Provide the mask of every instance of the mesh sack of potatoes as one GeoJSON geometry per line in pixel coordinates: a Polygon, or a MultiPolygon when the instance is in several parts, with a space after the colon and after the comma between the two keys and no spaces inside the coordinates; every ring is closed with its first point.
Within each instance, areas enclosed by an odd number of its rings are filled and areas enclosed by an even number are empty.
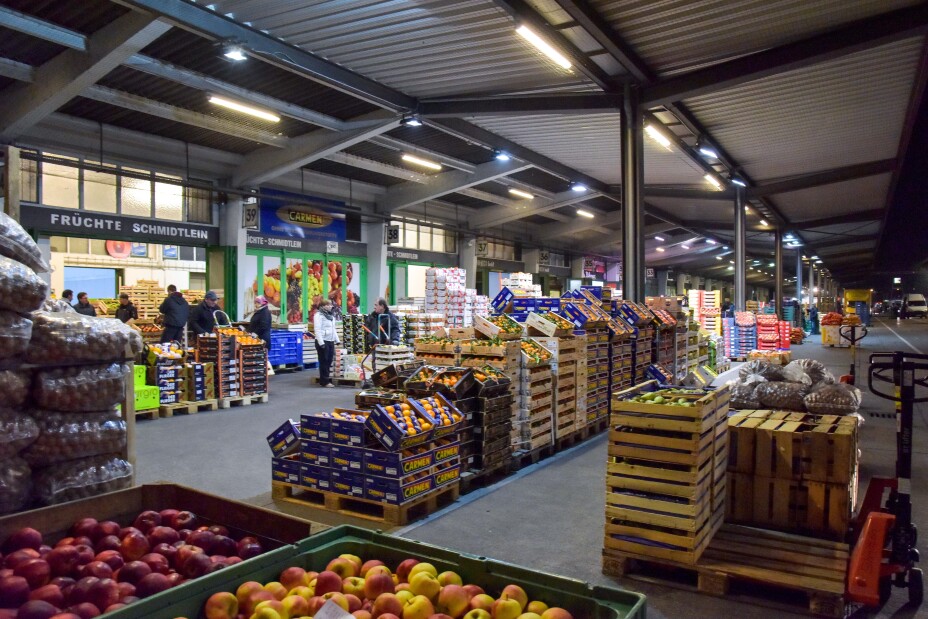
{"type": "Polygon", "coordinates": [[[41,307],[48,294],[48,284],[37,275],[29,268],[21,263],[4,256],[0,256],[0,309],[22,312],[30,312],[41,307]]]}
{"type": "Polygon", "coordinates": [[[805,384],[774,381],[767,381],[756,386],[755,394],[762,407],[782,410],[805,411],[804,398],[809,388],[805,384]]]}
{"type": "Polygon", "coordinates": [[[91,317],[76,313],[62,313],[34,312],[32,339],[26,353],[26,362],[41,365],[51,365],[60,364],[64,359],[69,362],[82,361],[113,361],[131,358],[142,350],[143,343],[140,334],[119,320],[91,317]]]}
{"type": "Polygon", "coordinates": [[[803,367],[795,362],[791,362],[782,368],[781,373],[783,381],[802,384],[808,387],[812,386],[813,382],[812,378],[806,372],[803,367]]]}
{"type": "Polygon", "coordinates": [[[37,273],[45,273],[50,270],[49,265],[42,256],[38,246],[29,234],[23,229],[21,225],[5,213],[0,213],[0,255],[10,258],[23,264],[37,273]]]}
{"type": "Polygon", "coordinates": [[[768,381],[778,381],[783,379],[782,374],[781,367],[776,365],[770,364],[767,360],[761,359],[756,359],[743,364],[739,369],[739,377],[741,381],[746,383],[753,382],[763,382],[757,379],[762,379],[768,381]]]}
{"type": "Polygon", "coordinates": [[[32,489],[31,469],[23,458],[15,457],[0,461],[0,514],[4,514],[19,511],[27,507],[30,501],[32,489]]]}
{"type": "Polygon", "coordinates": [[[120,363],[113,363],[108,365],[92,366],[78,366],[41,370],[36,372],[33,393],[33,399],[38,406],[56,411],[89,412],[110,408],[124,400],[126,379],[130,370],[127,365],[120,363]]]}
{"type": "Polygon", "coordinates": [[[35,420],[30,416],[21,412],[5,409],[0,409],[0,460],[5,460],[15,455],[33,443],[39,436],[39,428],[35,420]]]}
{"type": "Polygon", "coordinates": [[[28,397],[31,389],[32,379],[32,373],[28,370],[0,370],[0,402],[4,406],[14,408],[22,405],[28,397]]]}
{"type": "Polygon", "coordinates": [[[810,378],[813,385],[821,384],[832,384],[836,382],[834,376],[825,366],[822,362],[812,359],[799,359],[791,362],[789,365],[797,364],[810,378]]]}
{"type": "Polygon", "coordinates": [[[39,430],[38,438],[20,454],[32,467],[45,466],[68,460],[108,453],[120,452],[126,445],[126,424],[117,412],[66,413],[41,410],[30,410],[29,414],[34,418],[39,430]]]}
{"type": "Polygon", "coordinates": [[[70,304],[63,300],[48,298],[43,303],[40,309],[46,312],[77,312],[70,304]]]}
{"type": "Polygon", "coordinates": [[[133,469],[131,464],[117,455],[109,454],[66,461],[47,467],[33,470],[33,496],[40,504],[49,505],[72,501],[131,487],[133,469]]]}
{"type": "Polygon", "coordinates": [[[862,397],[861,391],[855,387],[842,383],[824,385],[806,396],[804,400],[807,410],[812,413],[827,415],[851,415],[856,413],[859,409],[862,397]]]}
{"type": "Polygon", "coordinates": [[[731,408],[745,410],[756,409],[760,408],[760,404],[755,393],[757,387],[759,383],[754,382],[750,383],[736,383],[732,385],[730,392],[731,408]]]}
{"type": "Polygon", "coordinates": [[[31,338],[33,324],[31,320],[15,312],[9,311],[0,311],[0,359],[7,359],[20,356],[28,348],[31,338]]]}

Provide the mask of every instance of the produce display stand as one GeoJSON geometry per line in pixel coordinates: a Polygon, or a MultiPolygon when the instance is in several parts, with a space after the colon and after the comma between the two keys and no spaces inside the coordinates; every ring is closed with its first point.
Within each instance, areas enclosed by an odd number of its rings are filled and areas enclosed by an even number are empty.
{"type": "Polygon", "coordinates": [[[234,592],[240,583],[247,579],[263,583],[275,580],[286,567],[298,566],[308,570],[322,571],[332,558],[348,553],[367,559],[378,559],[389,565],[395,565],[407,558],[415,558],[433,564],[439,571],[452,570],[459,574],[465,582],[476,584],[489,591],[498,591],[508,584],[520,585],[532,599],[545,600],[569,610],[575,617],[603,619],[645,619],[647,599],[641,594],[609,587],[591,585],[578,580],[544,573],[503,562],[477,557],[422,543],[354,527],[343,525],[320,533],[300,543],[287,554],[274,555],[275,563],[254,567],[246,573],[222,570],[184,585],[182,595],[149,598],[129,608],[109,614],[113,619],[127,619],[143,616],[147,619],[174,619],[178,617],[199,617],[205,602],[212,594],[222,591],[234,592]]]}

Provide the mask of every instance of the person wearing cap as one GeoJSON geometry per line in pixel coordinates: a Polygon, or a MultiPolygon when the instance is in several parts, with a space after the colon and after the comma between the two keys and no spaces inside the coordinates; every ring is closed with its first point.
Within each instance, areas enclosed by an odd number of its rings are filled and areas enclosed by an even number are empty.
{"type": "Polygon", "coordinates": [[[266,297],[262,295],[255,298],[254,302],[256,308],[251,317],[249,324],[248,330],[264,341],[266,348],[270,349],[271,329],[272,320],[266,297]]]}
{"type": "Polygon", "coordinates": [[[138,312],[136,306],[130,301],[128,293],[121,293],[119,296],[119,306],[114,314],[121,322],[126,323],[130,320],[138,320],[138,312]]]}
{"type": "Polygon", "coordinates": [[[184,333],[190,314],[190,307],[183,294],[178,291],[176,286],[172,284],[167,287],[168,295],[159,307],[159,311],[163,316],[163,323],[164,330],[161,337],[160,342],[165,343],[173,341],[182,342],[184,338],[184,333]]]}
{"type": "Polygon", "coordinates": [[[189,325],[194,334],[199,335],[212,333],[216,323],[214,312],[218,310],[218,296],[214,291],[210,290],[205,295],[204,300],[191,311],[189,321],[189,325]]]}

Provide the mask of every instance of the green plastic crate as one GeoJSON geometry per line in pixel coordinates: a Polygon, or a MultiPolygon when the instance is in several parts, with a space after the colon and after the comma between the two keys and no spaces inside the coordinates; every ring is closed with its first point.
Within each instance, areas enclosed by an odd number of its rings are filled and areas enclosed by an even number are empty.
{"type": "Polygon", "coordinates": [[[283,548],[274,553],[276,563],[255,565],[246,573],[234,566],[184,584],[183,591],[167,591],[107,615],[107,619],[153,619],[198,618],[207,599],[214,593],[221,591],[234,591],[244,582],[253,580],[264,583],[276,580],[282,570],[293,565],[320,572],[332,558],[347,553],[366,559],[380,559],[393,569],[403,559],[413,557],[433,563],[439,571],[454,570],[467,582],[479,585],[492,595],[497,595],[506,584],[518,584],[528,592],[530,598],[565,608],[577,619],[646,619],[646,597],[641,594],[609,587],[595,586],[581,581],[544,573],[502,562],[460,553],[447,549],[350,526],[343,525],[313,536],[297,544],[288,556],[283,548]]]}
{"type": "Polygon", "coordinates": [[[135,388],[135,411],[155,409],[160,406],[160,389],[156,386],[144,386],[135,388]]]}
{"type": "Polygon", "coordinates": [[[134,385],[136,389],[146,386],[146,366],[144,365],[138,364],[134,366],[134,385]]]}

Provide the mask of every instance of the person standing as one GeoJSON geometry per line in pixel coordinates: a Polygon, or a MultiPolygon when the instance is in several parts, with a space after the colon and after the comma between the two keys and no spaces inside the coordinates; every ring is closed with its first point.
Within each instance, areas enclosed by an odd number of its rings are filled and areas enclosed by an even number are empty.
{"type": "Polygon", "coordinates": [[[197,335],[212,333],[213,329],[216,325],[214,312],[218,310],[218,295],[213,291],[208,291],[205,295],[204,300],[191,311],[189,321],[189,325],[193,332],[197,335]]]}
{"type": "Polygon", "coordinates": [[[159,342],[164,343],[172,341],[182,342],[183,338],[184,330],[187,324],[189,316],[189,304],[180,292],[178,292],[176,286],[172,284],[167,287],[168,295],[159,307],[159,311],[163,316],[163,323],[164,331],[159,342]]]}
{"type": "Polygon", "coordinates": [[[336,344],[340,343],[338,337],[336,329],[336,322],[333,312],[333,303],[326,298],[319,306],[314,317],[314,325],[315,341],[319,366],[319,385],[325,387],[334,387],[330,374],[332,364],[334,360],[336,344]]]}
{"type": "Polygon", "coordinates": [[[130,320],[138,320],[138,312],[136,306],[130,301],[128,293],[121,293],[119,296],[119,306],[116,311],[115,315],[121,322],[126,323],[130,320]]]}
{"type": "Polygon", "coordinates": [[[254,302],[256,308],[251,317],[249,324],[248,331],[253,333],[265,343],[265,347],[270,350],[271,328],[272,320],[266,297],[262,295],[255,298],[254,302]]]}
{"type": "Polygon", "coordinates": [[[61,299],[70,305],[73,305],[73,291],[70,289],[66,289],[62,292],[61,299]]]}
{"type": "Polygon", "coordinates": [[[77,296],[78,302],[74,307],[75,311],[81,314],[88,316],[95,317],[96,313],[95,309],[92,304],[89,303],[87,292],[79,292],[77,296]]]}
{"type": "Polygon", "coordinates": [[[375,335],[368,335],[368,339],[373,344],[386,344],[399,345],[400,341],[400,328],[397,316],[391,312],[385,298],[379,298],[375,304],[373,312],[367,318],[367,328],[375,335]]]}

